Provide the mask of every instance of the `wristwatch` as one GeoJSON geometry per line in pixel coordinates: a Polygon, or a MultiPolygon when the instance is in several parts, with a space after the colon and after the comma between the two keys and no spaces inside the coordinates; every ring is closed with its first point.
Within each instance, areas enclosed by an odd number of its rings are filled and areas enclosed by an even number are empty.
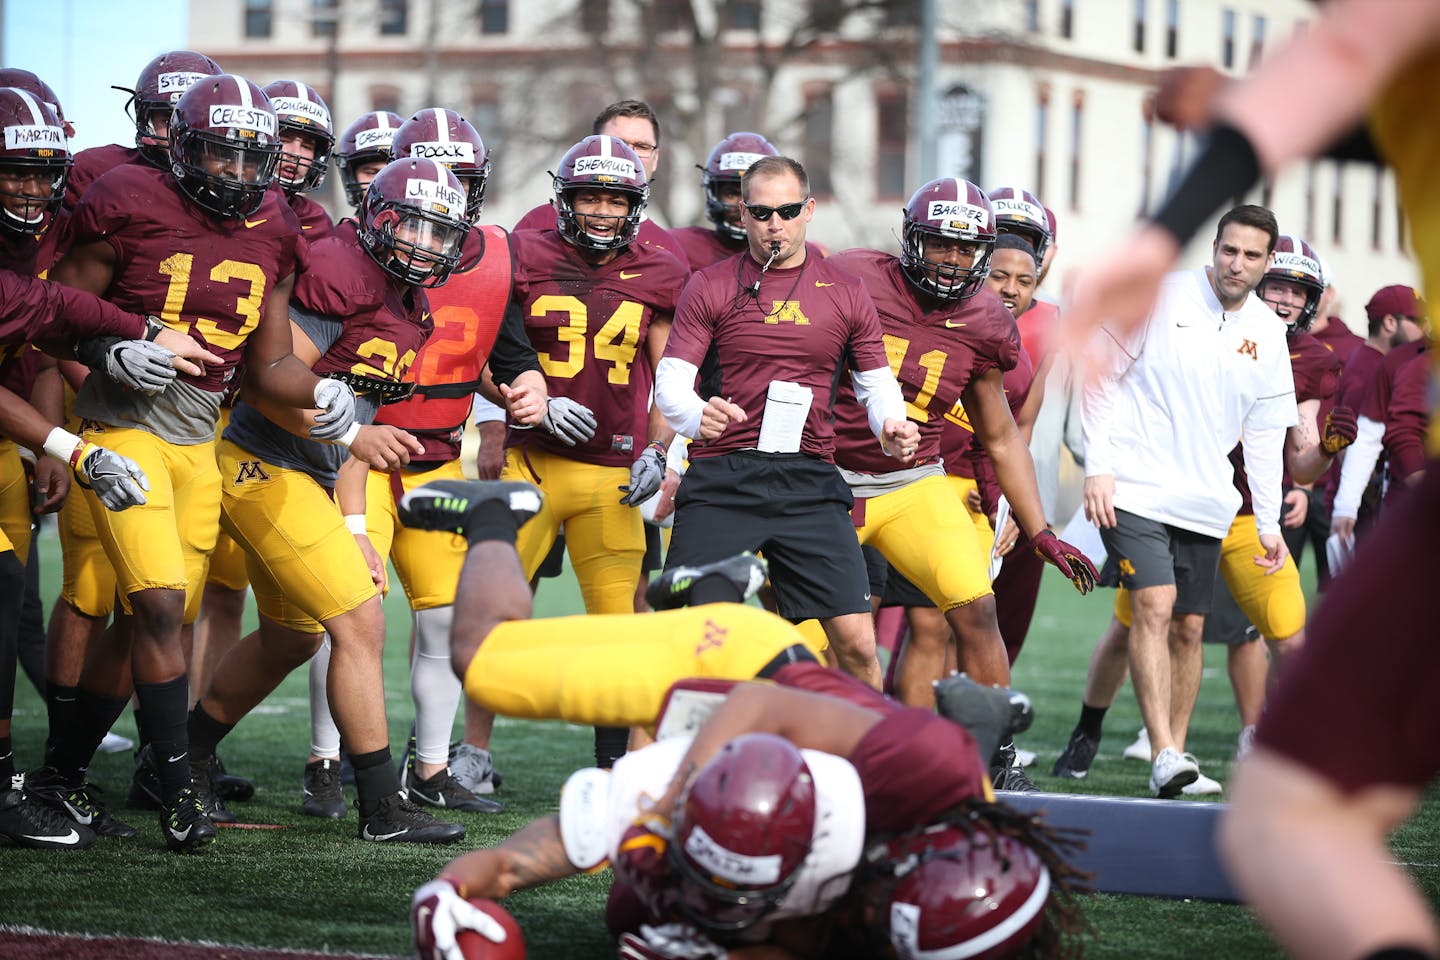
{"type": "Polygon", "coordinates": [[[145,315],[146,330],[144,340],[152,343],[165,328],[164,323],[158,318],[152,315],[145,315]]]}

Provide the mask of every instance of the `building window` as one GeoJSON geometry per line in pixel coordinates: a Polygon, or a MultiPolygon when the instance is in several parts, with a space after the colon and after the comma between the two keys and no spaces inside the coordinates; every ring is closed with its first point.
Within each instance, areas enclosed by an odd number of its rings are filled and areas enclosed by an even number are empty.
{"type": "Polygon", "coordinates": [[[1040,21],[1039,0],[1025,0],[1024,9],[1025,28],[1028,32],[1035,33],[1040,31],[1040,21]]]}
{"type": "Polygon", "coordinates": [[[1060,7],[1059,35],[1063,38],[1069,39],[1073,37],[1074,19],[1074,0],[1061,0],[1060,7]]]}
{"type": "Polygon", "coordinates": [[[370,89],[370,109],[374,111],[387,111],[399,114],[401,111],[400,107],[401,93],[400,88],[390,85],[372,85],[370,89]]]}
{"type": "Polygon", "coordinates": [[[502,147],[502,125],[500,105],[498,95],[490,88],[475,93],[472,111],[469,118],[486,147],[487,155],[492,156],[502,147]]]}
{"type": "Polygon", "coordinates": [[[918,23],[920,12],[917,0],[889,0],[884,6],[883,22],[885,26],[890,27],[911,26],[918,23]]]}
{"type": "Polygon", "coordinates": [[[848,13],[842,0],[810,0],[810,15],[811,23],[817,31],[834,30],[848,13]]]}
{"type": "Polygon", "coordinates": [[[804,155],[813,196],[825,198],[833,194],[831,175],[833,144],[833,92],[828,88],[810,91],[806,95],[806,107],[804,117],[804,155]]]}
{"type": "Polygon", "coordinates": [[[1145,48],[1146,16],[1147,0],[1134,0],[1134,15],[1132,44],[1134,52],[1143,53],[1145,48]]]}
{"type": "Polygon", "coordinates": [[[756,30],[760,29],[761,7],[759,0],[729,0],[724,6],[722,12],[723,24],[726,29],[739,30],[756,30]]]}
{"type": "Polygon", "coordinates": [[[244,37],[249,38],[270,38],[273,30],[273,0],[246,0],[244,11],[244,37]]]}
{"type": "Polygon", "coordinates": [[[1406,242],[1405,234],[1406,230],[1406,218],[1404,209],[1397,194],[1395,209],[1396,241],[1396,249],[1404,251],[1406,242]]]}
{"type": "Polygon", "coordinates": [[[1048,143],[1047,138],[1049,98],[1050,93],[1048,85],[1042,85],[1037,92],[1035,115],[1035,169],[1033,181],[1038,192],[1043,196],[1046,190],[1046,156],[1048,143]]]}
{"type": "Polygon", "coordinates": [[[690,25],[690,18],[691,10],[689,0],[655,0],[652,8],[655,21],[655,29],[659,32],[671,32],[687,29],[690,25]]]}
{"type": "Polygon", "coordinates": [[[312,36],[318,38],[329,38],[338,36],[339,16],[339,0],[312,0],[311,9],[311,22],[312,36]]]}
{"type": "Polygon", "coordinates": [[[1381,251],[1383,244],[1382,220],[1383,214],[1384,175],[1384,167],[1376,165],[1373,169],[1373,181],[1371,215],[1372,221],[1371,228],[1371,246],[1374,251],[1381,251]]]}
{"type": "Polygon", "coordinates": [[[977,183],[986,182],[981,165],[986,108],[984,96],[962,84],[951,87],[940,99],[937,143],[938,169],[940,173],[977,183]]]}
{"type": "Polygon", "coordinates": [[[1332,245],[1338,249],[1343,245],[1343,227],[1344,223],[1343,198],[1343,184],[1345,168],[1343,164],[1337,162],[1331,165],[1334,173],[1332,195],[1332,245]]]}
{"type": "Polygon", "coordinates": [[[1141,177],[1138,215],[1144,217],[1148,212],[1153,183],[1153,149],[1155,125],[1155,102],[1153,96],[1146,98],[1142,105],[1141,150],[1141,177]]]}
{"type": "Polygon", "coordinates": [[[1273,191],[1274,183],[1272,179],[1267,177],[1262,182],[1262,188],[1261,197],[1259,205],[1268,209],[1273,209],[1273,191]]]}
{"type": "Polygon", "coordinates": [[[902,90],[893,90],[879,94],[876,101],[877,113],[876,193],[879,198],[903,198],[906,193],[906,146],[908,142],[908,109],[907,98],[902,90]]]}
{"type": "Polygon", "coordinates": [[[1235,9],[1227,8],[1222,11],[1221,65],[1227,69],[1233,69],[1235,65],[1236,39],[1235,35],[1237,15],[1235,9]]]}
{"type": "Polygon", "coordinates": [[[608,31],[610,22],[610,7],[609,0],[582,0],[580,9],[582,30],[586,33],[593,36],[602,35],[608,31]]]}
{"type": "Polygon", "coordinates": [[[1169,59],[1174,59],[1178,57],[1179,0],[1167,0],[1166,25],[1166,35],[1165,56],[1169,59]]]}
{"type": "Polygon", "coordinates": [[[1315,237],[1315,219],[1316,193],[1315,189],[1316,171],[1316,162],[1312,161],[1306,166],[1305,183],[1305,200],[1304,237],[1315,237]]]}
{"type": "Polygon", "coordinates": [[[509,0],[479,0],[478,17],[481,34],[492,35],[508,33],[509,21],[509,0]]]}
{"type": "Polygon", "coordinates": [[[1259,63],[1263,53],[1266,28],[1266,17],[1256,14],[1253,19],[1251,44],[1248,67],[1253,70],[1259,63]]]}
{"type": "Polygon", "coordinates": [[[1082,163],[1084,92],[1076,89],[1073,96],[1070,127],[1071,141],[1069,181],[1069,201],[1072,212],[1080,210],[1080,199],[1082,163]]]}
{"type": "Polygon", "coordinates": [[[380,7],[379,33],[383,36],[404,36],[408,31],[408,0],[381,0],[380,7]]]}

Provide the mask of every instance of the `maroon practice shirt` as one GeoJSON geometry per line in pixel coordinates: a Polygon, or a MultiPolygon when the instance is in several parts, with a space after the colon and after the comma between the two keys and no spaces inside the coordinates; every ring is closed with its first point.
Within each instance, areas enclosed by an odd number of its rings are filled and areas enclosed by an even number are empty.
{"type": "Polygon", "coordinates": [[[1369,389],[1365,392],[1357,411],[1360,415],[1377,422],[1385,422],[1395,380],[1400,370],[1415,356],[1423,352],[1427,346],[1426,338],[1422,338],[1396,347],[1388,352],[1380,363],[1378,373],[1371,378],[1369,389]]]}
{"type": "MultiPolygon", "coordinates": [[[[50,267],[67,251],[69,244],[69,215],[62,207],[53,214],[46,229],[36,237],[0,229],[0,268],[23,277],[47,277],[50,267]]],[[[43,327],[60,325],[60,317],[20,316],[19,322],[0,324],[0,384],[23,398],[29,398],[39,369],[39,355],[30,342],[41,337],[43,327]]],[[[25,296],[17,291],[14,295],[23,301],[25,296]]],[[[36,301],[32,299],[30,303],[33,309],[36,301]]],[[[12,294],[6,289],[7,300],[12,294]]],[[[91,332],[80,336],[94,336],[91,332]]]]}
{"type": "Polygon", "coordinates": [[[669,320],[689,269],[673,254],[657,247],[633,244],[604,266],[593,266],[554,229],[519,231],[511,235],[515,277],[514,300],[522,305],[526,332],[539,358],[550,396],[565,396],[590,408],[599,422],[591,441],[572,447],[540,430],[512,431],[507,443],[536,447],[573,460],[608,466],[630,466],[646,446],[653,371],[645,341],[652,319],[669,320]]]}
{"type": "MultiPolygon", "coordinates": [[[[684,258],[679,252],[668,231],[647,218],[640,221],[635,242],[640,245],[655,246],[675,253],[683,262],[684,258]]],[[[555,230],[557,226],[557,214],[555,209],[549,202],[538,206],[527,212],[513,228],[512,232],[527,230],[555,230]]]]}
{"type": "Polygon", "coordinates": [[[1390,488],[1390,497],[1402,496],[1408,489],[1403,479],[1424,469],[1426,456],[1426,436],[1432,408],[1429,397],[1431,359],[1426,351],[1410,358],[1397,372],[1392,389],[1385,422],[1384,447],[1389,457],[1390,471],[1394,481],[1390,488]]]}
{"type": "Polygon", "coordinates": [[[1339,316],[1328,317],[1328,322],[1323,329],[1309,331],[1311,335],[1333,351],[1339,359],[1343,367],[1353,353],[1365,344],[1365,339],[1351,330],[1339,316]]]}
{"type": "MultiPolygon", "coordinates": [[[[963,409],[953,409],[946,414],[940,441],[940,452],[947,474],[975,480],[981,497],[982,509],[988,514],[996,509],[1002,492],[991,460],[983,445],[977,442],[967,415],[963,409]]],[[[1021,349],[1015,368],[1003,373],[1003,389],[1013,418],[1017,419],[1034,383],[1035,373],[1027,350],[1021,349]]]]}
{"type": "MultiPolygon", "coordinates": [[[[696,226],[669,229],[668,233],[679,253],[687,259],[692,270],[698,270],[744,251],[747,247],[746,241],[742,239],[732,241],[722,237],[715,229],[696,226]]],[[[806,241],[807,257],[825,258],[826,254],[825,248],[813,242],[806,241]]]]}
{"type": "Polygon", "coordinates": [[[66,193],[62,202],[65,210],[74,210],[85,192],[95,181],[115,167],[127,164],[136,164],[154,169],[137,148],[113,144],[85,149],[76,154],[67,183],[66,193]]]}
{"type": "Polygon", "coordinates": [[[267,194],[258,212],[246,218],[223,219],[211,217],[181,193],[172,175],[141,164],[126,164],[113,169],[90,186],[73,214],[73,248],[100,241],[109,243],[116,255],[114,279],[105,297],[124,310],[159,315],[166,325],[195,338],[224,360],[208,366],[202,376],[179,375],[197,387],[222,393],[243,357],[246,338],[258,325],[276,281],[295,272],[301,239],[298,221],[274,193],[267,194]]]}
{"type": "Polygon", "coordinates": [[[304,193],[299,193],[285,198],[300,223],[302,234],[308,242],[313,243],[328,236],[334,229],[335,225],[325,208],[304,193]]]}
{"type": "MultiPolygon", "coordinates": [[[[877,311],[890,366],[906,397],[908,418],[919,425],[920,439],[915,458],[918,463],[938,458],[947,414],[962,408],[960,397],[971,381],[995,367],[1007,372],[1017,365],[1021,349],[1016,323],[997,295],[985,288],[966,300],[923,304],[895,256],[871,250],[847,250],[824,262],[855,275],[869,292],[877,311]]],[[[848,377],[842,377],[835,409],[836,464],[853,471],[876,474],[909,468],[885,455],[871,430],[865,408],[858,402],[848,377]]]]}
{"type": "MultiPolygon", "coordinates": [[[[1335,397],[1335,405],[1349,407],[1358,414],[1365,396],[1385,356],[1367,343],[1362,343],[1343,364],[1339,387],[1335,397]]],[[[1328,471],[1326,477],[1327,504],[1333,509],[1334,498],[1338,492],[1341,470],[1336,468],[1328,471]]]]}
{"type": "Polygon", "coordinates": [[[692,443],[689,454],[692,461],[757,446],[770,381],[791,381],[809,388],[814,395],[801,440],[801,452],[831,462],[835,462],[834,387],[843,369],[876,370],[888,364],[876,308],[860,279],[829,261],[808,256],[802,266],[769,271],[763,276],[758,296],[749,292],[760,273],[760,266],[746,252],[695,273],[682,294],[665,353],[699,367],[713,348],[718,355],[719,392],[746,411],[748,420],[730,424],[718,439],[692,443]]]}

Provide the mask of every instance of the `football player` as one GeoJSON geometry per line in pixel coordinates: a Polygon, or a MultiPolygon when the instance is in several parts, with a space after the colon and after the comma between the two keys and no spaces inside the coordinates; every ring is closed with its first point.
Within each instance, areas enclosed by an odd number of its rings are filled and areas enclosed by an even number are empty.
{"type": "Polygon", "coordinates": [[[336,165],[339,169],[345,196],[357,213],[369,182],[388,162],[392,156],[390,147],[395,133],[403,123],[403,118],[391,111],[373,111],[361,115],[346,128],[335,148],[336,165]]]}
{"type": "Polygon", "coordinates": [[[262,88],[270,98],[278,120],[281,149],[276,171],[276,181],[299,220],[306,240],[318,240],[330,232],[334,224],[324,208],[305,195],[321,187],[328,171],[330,157],[335,141],[329,108],[312,86],[294,80],[276,80],[262,88]]]}

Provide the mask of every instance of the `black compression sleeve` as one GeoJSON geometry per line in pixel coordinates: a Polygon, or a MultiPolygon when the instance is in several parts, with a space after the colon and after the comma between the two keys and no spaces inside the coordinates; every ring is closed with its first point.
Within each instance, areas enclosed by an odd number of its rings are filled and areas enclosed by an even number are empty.
{"type": "Polygon", "coordinates": [[[1260,174],[1259,161],[1253,146],[1243,132],[1229,125],[1219,125],[1213,129],[1208,145],[1192,163],[1176,188],[1151,219],[1152,223],[1170,233],[1182,247],[1189,242],[1208,219],[1230,199],[1244,194],[1258,182],[1260,174]]]}

